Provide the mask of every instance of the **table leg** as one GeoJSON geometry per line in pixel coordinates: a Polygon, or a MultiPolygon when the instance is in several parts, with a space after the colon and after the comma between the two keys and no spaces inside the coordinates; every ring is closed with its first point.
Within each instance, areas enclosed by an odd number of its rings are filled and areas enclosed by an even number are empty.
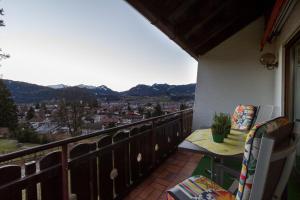
{"type": "Polygon", "coordinates": [[[214,169],[214,157],[210,157],[212,158],[210,159],[211,165],[210,164],[211,168],[210,170],[212,171],[210,171],[211,175],[211,179],[213,182],[214,178],[214,172],[215,174],[214,169]]]}
{"type": "MultiPolygon", "coordinates": [[[[225,170],[221,169],[219,171],[220,180],[219,178],[220,182],[219,184],[222,186],[223,186],[224,176],[224,171],[225,170]]],[[[224,163],[224,159],[222,158],[220,158],[220,164],[223,165],[224,163]]]]}

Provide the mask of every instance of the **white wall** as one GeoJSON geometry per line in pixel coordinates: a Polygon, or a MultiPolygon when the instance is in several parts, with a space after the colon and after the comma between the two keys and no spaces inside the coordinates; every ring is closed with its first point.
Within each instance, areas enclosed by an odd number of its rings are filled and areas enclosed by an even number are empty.
{"type": "MultiPolygon", "coordinates": [[[[285,54],[285,49],[284,47],[288,42],[296,33],[296,32],[300,31],[300,2],[298,2],[294,8],[292,12],[288,18],[280,34],[273,42],[274,50],[278,57],[278,64],[279,62],[278,68],[276,72],[274,83],[275,87],[274,98],[274,104],[278,107],[279,107],[277,115],[283,115],[284,113],[284,86],[285,54]]],[[[270,43],[269,45],[266,45],[266,47],[270,47],[270,43]]]]}
{"type": "Polygon", "coordinates": [[[193,126],[194,129],[207,127],[211,125],[211,120],[214,112],[223,112],[232,113],[237,104],[244,104],[265,105],[274,103],[274,83],[275,71],[268,70],[259,63],[259,59],[261,54],[259,46],[263,33],[264,25],[264,19],[260,18],[219,45],[207,53],[199,58],[197,80],[194,109],[193,126]]]}

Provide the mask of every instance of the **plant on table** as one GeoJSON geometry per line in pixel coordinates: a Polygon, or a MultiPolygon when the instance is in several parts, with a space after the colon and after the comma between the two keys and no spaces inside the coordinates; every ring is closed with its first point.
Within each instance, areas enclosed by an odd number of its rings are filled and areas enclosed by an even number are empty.
{"type": "Polygon", "coordinates": [[[224,141],[224,137],[228,137],[226,136],[230,133],[231,125],[231,119],[229,115],[224,113],[219,113],[218,115],[216,112],[213,118],[213,123],[211,128],[212,132],[212,134],[214,142],[221,143],[224,141]]]}
{"type": "Polygon", "coordinates": [[[231,129],[231,116],[227,114],[225,114],[224,118],[224,122],[225,126],[224,124],[225,128],[225,138],[227,138],[230,133],[231,129]]]}

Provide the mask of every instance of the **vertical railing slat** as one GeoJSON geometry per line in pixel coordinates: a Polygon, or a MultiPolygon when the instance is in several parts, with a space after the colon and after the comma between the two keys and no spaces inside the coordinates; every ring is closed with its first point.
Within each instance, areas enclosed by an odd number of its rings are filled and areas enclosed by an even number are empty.
{"type": "MultiPolygon", "coordinates": [[[[80,161],[70,166],[70,176],[71,192],[72,194],[76,194],[77,200],[96,200],[97,198],[97,190],[95,190],[95,184],[97,188],[97,179],[95,179],[96,175],[96,158],[92,157],[93,158],[87,158],[80,161]]],[[[91,150],[91,145],[93,144],[86,143],[84,144],[79,144],[72,148],[70,152],[70,159],[73,159],[79,156],[89,153],[91,150]]]]}
{"type": "MultiPolygon", "coordinates": [[[[114,169],[117,170],[117,176],[114,178],[115,190],[116,197],[120,198],[121,197],[126,193],[130,184],[129,175],[129,142],[125,142],[120,145],[114,148],[113,152],[113,156],[114,162],[113,160],[114,169]]],[[[121,131],[116,133],[113,137],[113,142],[117,142],[124,139],[128,138],[129,134],[128,132],[121,131]]]]}
{"type": "MultiPolygon", "coordinates": [[[[137,161],[138,154],[140,153],[140,144],[139,137],[135,137],[130,140],[129,148],[130,156],[129,154],[130,160],[130,174],[132,183],[135,183],[139,178],[140,173],[139,164],[137,161]]],[[[129,131],[131,132],[129,133],[130,137],[132,137],[138,134],[140,130],[138,127],[135,127],[129,131]]]]}
{"type": "MultiPolygon", "coordinates": [[[[37,184],[34,182],[27,187],[26,188],[26,200],[37,200],[37,184]]],[[[35,173],[36,173],[36,162],[34,161],[30,162],[25,164],[25,174],[26,176],[31,175],[35,173]]]]}
{"type": "MultiPolygon", "coordinates": [[[[111,177],[113,168],[112,162],[112,151],[110,151],[104,153],[98,157],[98,177],[99,183],[98,188],[100,199],[107,200],[111,200],[114,198],[113,195],[113,181],[111,177]]],[[[101,148],[112,144],[112,140],[111,136],[106,135],[102,136],[98,142],[98,148],[101,148]]]]}
{"type": "MultiPolygon", "coordinates": [[[[16,165],[7,165],[9,166],[0,167],[0,186],[2,186],[9,183],[19,179],[21,178],[21,167],[16,165]]],[[[5,189],[0,191],[0,199],[11,200],[22,200],[22,190],[21,188],[11,187],[9,189],[5,189]]]]}
{"type": "MultiPolygon", "coordinates": [[[[60,169],[53,169],[50,173],[49,171],[47,176],[42,176],[41,179],[41,195],[42,199],[40,200],[62,200],[63,198],[62,176],[62,170],[60,169]]],[[[62,152],[60,151],[56,151],[47,155],[41,159],[39,163],[40,165],[40,169],[41,171],[45,170],[50,167],[61,164],[62,154],[61,156],[62,152]]],[[[68,193],[68,189],[66,189],[67,191],[68,193]]]]}

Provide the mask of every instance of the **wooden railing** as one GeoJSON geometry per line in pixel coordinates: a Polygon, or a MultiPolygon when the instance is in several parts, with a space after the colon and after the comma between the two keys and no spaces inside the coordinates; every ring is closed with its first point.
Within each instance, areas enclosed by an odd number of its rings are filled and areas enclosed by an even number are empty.
{"type": "Polygon", "coordinates": [[[0,199],[7,200],[67,200],[71,199],[84,200],[97,200],[99,195],[101,200],[121,199],[135,186],[175,150],[180,142],[191,133],[192,117],[193,110],[189,109],[145,120],[131,124],[96,132],[86,135],[71,138],[43,145],[29,149],[0,156],[0,199]]]}

